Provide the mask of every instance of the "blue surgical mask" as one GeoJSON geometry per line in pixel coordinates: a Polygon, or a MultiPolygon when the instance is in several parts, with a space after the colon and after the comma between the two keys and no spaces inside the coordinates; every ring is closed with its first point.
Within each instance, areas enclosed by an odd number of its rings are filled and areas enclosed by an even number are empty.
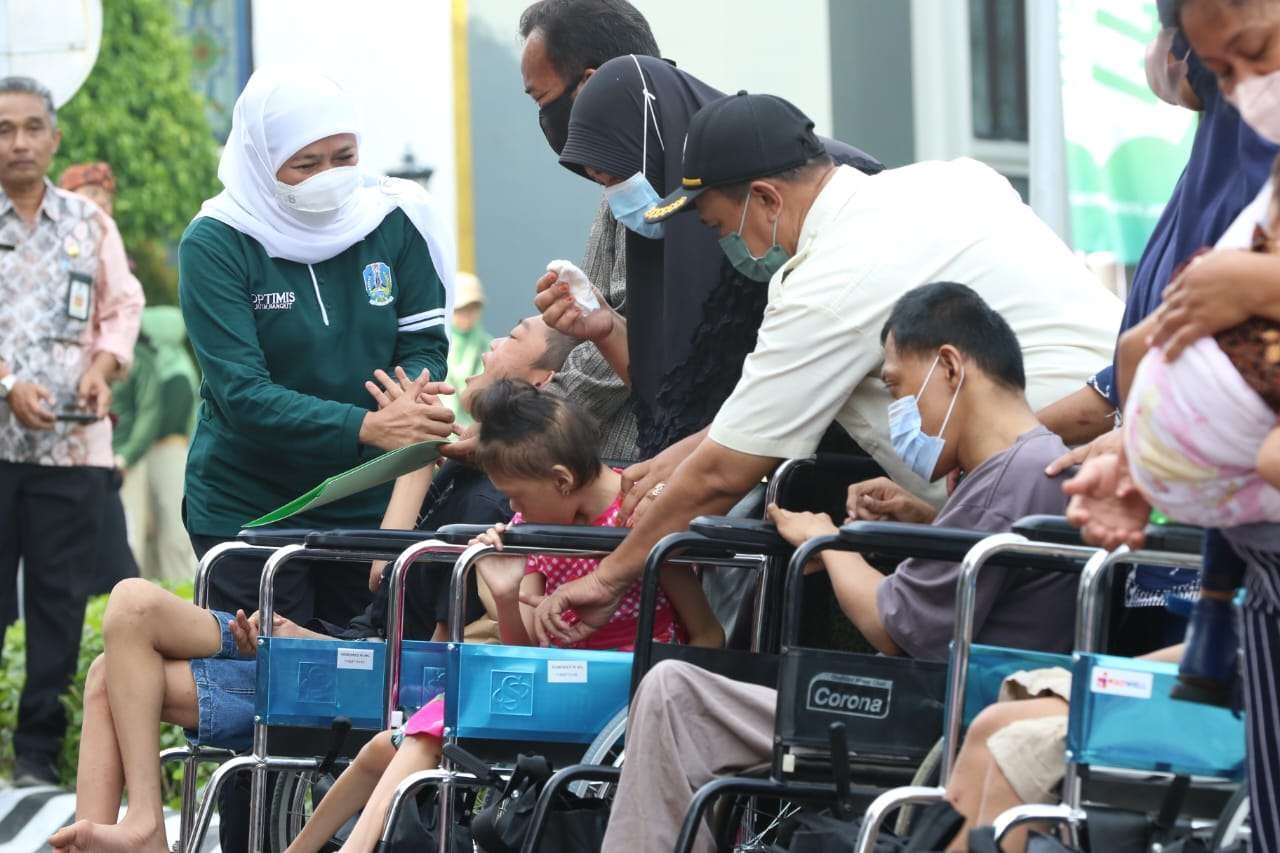
{"type": "Polygon", "coordinates": [[[647,179],[644,171],[647,165],[647,140],[649,125],[651,120],[660,146],[665,150],[653,105],[654,95],[648,90],[643,71],[636,57],[631,55],[641,79],[642,93],[642,155],[640,169],[628,179],[605,190],[605,198],[615,219],[631,231],[649,239],[661,239],[664,234],[664,222],[646,222],[644,212],[659,203],[662,198],[647,179]]]}
{"type": "Polygon", "coordinates": [[[928,436],[923,433],[921,416],[918,406],[918,398],[923,392],[940,359],[940,354],[932,364],[918,393],[895,400],[888,408],[889,432],[894,451],[908,466],[911,470],[927,482],[935,480],[935,470],[945,445],[945,431],[964,380],[963,371],[937,436],[928,436]]]}
{"type": "Polygon", "coordinates": [[[760,258],[752,255],[742,236],[747,211],[751,197],[748,191],[738,231],[720,239],[719,244],[730,263],[739,273],[751,280],[761,283],[768,283],[773,276],[789,259],[788,253],[777,242],[778,219],[774,220],[773,226],[772,245],[760,258]]]}
{"type": "Polygon", "coordinates": [[[644,212],[659,203],[661,198],[642,172],[637,172],[624,182],[606,188],[605,196],[613,216],[627,228],[641,236],[652,239],[661,239],[664,235],[664,222],[647,222],[644,217],[644,212]]]}

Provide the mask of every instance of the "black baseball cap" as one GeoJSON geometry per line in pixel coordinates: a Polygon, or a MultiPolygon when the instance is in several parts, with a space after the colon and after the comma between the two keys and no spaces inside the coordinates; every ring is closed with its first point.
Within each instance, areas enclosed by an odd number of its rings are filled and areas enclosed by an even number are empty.
{"type": "Polygon", "coordinates": [[[693,209],[692,201],[706,189],[747,181],[798,167],[826,151],[814,132],[814,123],[794,105],[781,97],[739,91],[736,95],[726,96],[707,104],[691,118],[684,145],[682,182],[678,188],[644,213],[647,222],[659,222],[677,213],[693,209]]]}

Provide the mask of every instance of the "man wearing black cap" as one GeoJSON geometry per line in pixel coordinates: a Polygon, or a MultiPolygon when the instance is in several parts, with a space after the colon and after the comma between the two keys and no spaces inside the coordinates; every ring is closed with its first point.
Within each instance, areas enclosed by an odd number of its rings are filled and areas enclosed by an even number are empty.
{"type": "MultiPolygon", "coordinates": [[[[825,429],[835,420],[901,486],[938,506],[944,492],[909,446],[897,451],[889,429],[890,394],[878,377],[883,357],[879,333],[899,297],[918,286],[940,280],[966,284],[1009,323],[1022,346],[1028,402],[1037,410],[1073,391],[1110,360],[1122,308],[996,171],[973,160],[922,163],[869,175],[833,163],[822,150],[809,119],[781,97],[740,93],[707,104],[691,121],[685,142],[682,186],[645,214],[653,221],[695,210],[703,223],[719,232],[726,256],[745,275],[769,282],[768,309],[739,383],[700,442],[669,479],[652,490],[652,503],[623,544],[590,575],[560,587],[538,605],[534,628],[540,640],[578,641],[607,621],[622,595],[639,576],[650,549],[664,535],[684,529],[696,515],[724,513],[782,459],[812,455],[825,429]],[[570,627],[560,615],[572,608],[578,620],[570,627]]],[[[917,437],[934,444],[947,435],[917,437]]]]}

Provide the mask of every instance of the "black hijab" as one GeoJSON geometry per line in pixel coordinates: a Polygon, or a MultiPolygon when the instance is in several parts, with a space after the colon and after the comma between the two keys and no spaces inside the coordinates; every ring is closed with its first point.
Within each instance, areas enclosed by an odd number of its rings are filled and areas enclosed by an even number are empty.
{"type": "MultiPolygon", "coordinates": [[[[739,275],[724,256],[715,233],[690,214],[666,220],[663,239],[651,240],[628,230],[626,237],[627,314],[632,398],[639,430],[638,449],[645,459],[709,424],[740,378],[744,359],[754,349],[767,298],[767,286],[739,275]]],[[[622,56],[601,65],[575,98],[561,165],[585,177],[588,166],[626,180],[638,170],[642,159],[644,120],[648,128],[646,176],[660,197],[669,193],[681,179],[684,137],[694,113],[723,94],[661,58],[622,56]],[[643,71],[657,123],[646,112],[639,68],[643,71]]],[[[883,168],[872,158],[839,142],[826,146],[835,158],[873,174],[883,168]]]]}

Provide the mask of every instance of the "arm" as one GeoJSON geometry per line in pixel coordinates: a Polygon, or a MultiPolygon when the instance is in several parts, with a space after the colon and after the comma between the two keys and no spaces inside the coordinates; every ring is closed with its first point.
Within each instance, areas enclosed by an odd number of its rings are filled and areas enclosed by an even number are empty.
{"type": "Polygon", "coordinates": [[[1148,340],[1156,325],[1156,315],[1152,314],[1141,322],[1122,334],[1117,345],[1115,381],[1117,386],[1117,393],[1122,405],[1126,402],[1138,366],[1148,349],[1148,340]]]}
{"type": "Polygon", "coordinates": [[[1280,428],[1275,428],[1267,435],[1259,449],[1256,465],[1259,474],[1267,483],[1276,488],[1280,488],[1280,428]]]}
{"type": "Polygon", "coordinates": [[[601,308],[585,314],[571,295],[567,284],[556,284],[555,273],[547,273],[537,280],[534,303],[547,325],[576,339],[592,342],[608,362],[619,378],[629,386],[629,353],[626,320],[600,295],[601,308]]]}
{"type": "Polygon", "coordinates": [[[831,579],[833,590],[841,609],[867,641],[883,654],[897,656],[905,654],[887,631],[882,620],[877,601],[879,589],[885,580],[885,576],[869,564],[860,554],[840,551],[825,551],[820,554],[821,561],[831,579]]]}
{"type": "Polygon", "coordinates": [[[717,648],[723,647],[725,640],[724,630],[712,611],[699,579],[690,566],[666,565],[661,570],[661,585],[680,620],[688,632],[690,645],[717,648]]]}
{"type": "MultiPolygon", "coordinates": [[[[806,566],[806,573],[827,569],[835,595],[842,611],[864,637],[879,651],[888,655],[903,655],[902,651],[886,630],[880,615],[877,596],[885,577],[870,565],[857,553],[830,550],[821,552],[818,559],[806,566]]],[[[826,514],[782,510],[772,503],[768,508],[768,516],[777,526],[779,535],[796,547],[811,539],[836,533],[838,529],[826,514]]]]}
{"type": "Polygon", "coordinates": [[[433,380],[444,381],[448,371],[447,361],[449,346],[446,327],[444,286],[432,262],[429,249],[424,239],[408,219],[404,216],[405,237],[404,248],[397,260],[395,289],[398,329],[392,365],[400,365],[409,376],[416,377],[425,368],[433,380]]]}
{"type": "Polygon", "coordinates": [[[1239,250],[1216,250],[1196,259],[1165,291],[1162,305],[1155,313],[1150,345],[1164,347],[1167,360],[1173,361],[1187,345],[1199,339],[1231,327],[1251,317],[1280,320],[1280,256],[1239,250]]]}
{"type": "Polygon", "coordinates": [[[123,371],[130,365],[139,331],[144,301],[141,285],[129,271],[125,250],[114,220],[102,214],[104,233],[99,252],[99,268],[95,283],[95,337],[91,351],[96,364],[98,354],[112,355],[110,360],[103,360],[102,365],[113,369],[103,377],[109,381],[117,378],[117,371],[123,371]]]}
{"type": "Polygon", "coordinates": [[[685,529],[694,516],[726,512],[778,463],[778,459],[753,456],[730,450],[712,441],[705,441],[678,469],[654,505],[616,550],[602,561],[595,571],[557,588],[554,594],[545,598],[527,596],[524,601],[538,608],[533,626],[538,643],[545,646],[553,640],[563,644],[578,642],[609,621],[622,597],[642,572],[645,559],[656,542],[669,533],[685,529]],[[561,615],[566,609],[574,609],[579,621],[570,628],[561,615]]]}
{"type": "MultiPolygon", "coordinates": [[[[433,466],[427,466],[396,478],[392,494],[380,525],[380,529],[409,530],[414,528],[420,510],[430,485],[434,470],[433,466]]],[[[369,579],[369,589],[375,592],[381,580],[386,561],[379,560],[372,563],[369,579]]]]}
{"type": "Polygon", "coordinates": [[[248,278],[241,259],[217,250],[197,233],[188,233],[179,247],[180,301],[187,331],[214,403],[236,431],[257,441],[264,448],[331,460],[335,466],[351,466],[360,460],[360,429],[369,411],[360,407],[296,392],[272,381],[260,346],[248,291],[248,278]]]}
{"type": "Polygon", "coordinates": [[[1114,410],[1110,402],[1090,386],[1086,385],[1070,395],[1047,406],[1036,413],[1037,417],[1046,428],[1060,436],[1067,445],[1072,446],[1088,443],[1112,429],[1114,410]]]}

